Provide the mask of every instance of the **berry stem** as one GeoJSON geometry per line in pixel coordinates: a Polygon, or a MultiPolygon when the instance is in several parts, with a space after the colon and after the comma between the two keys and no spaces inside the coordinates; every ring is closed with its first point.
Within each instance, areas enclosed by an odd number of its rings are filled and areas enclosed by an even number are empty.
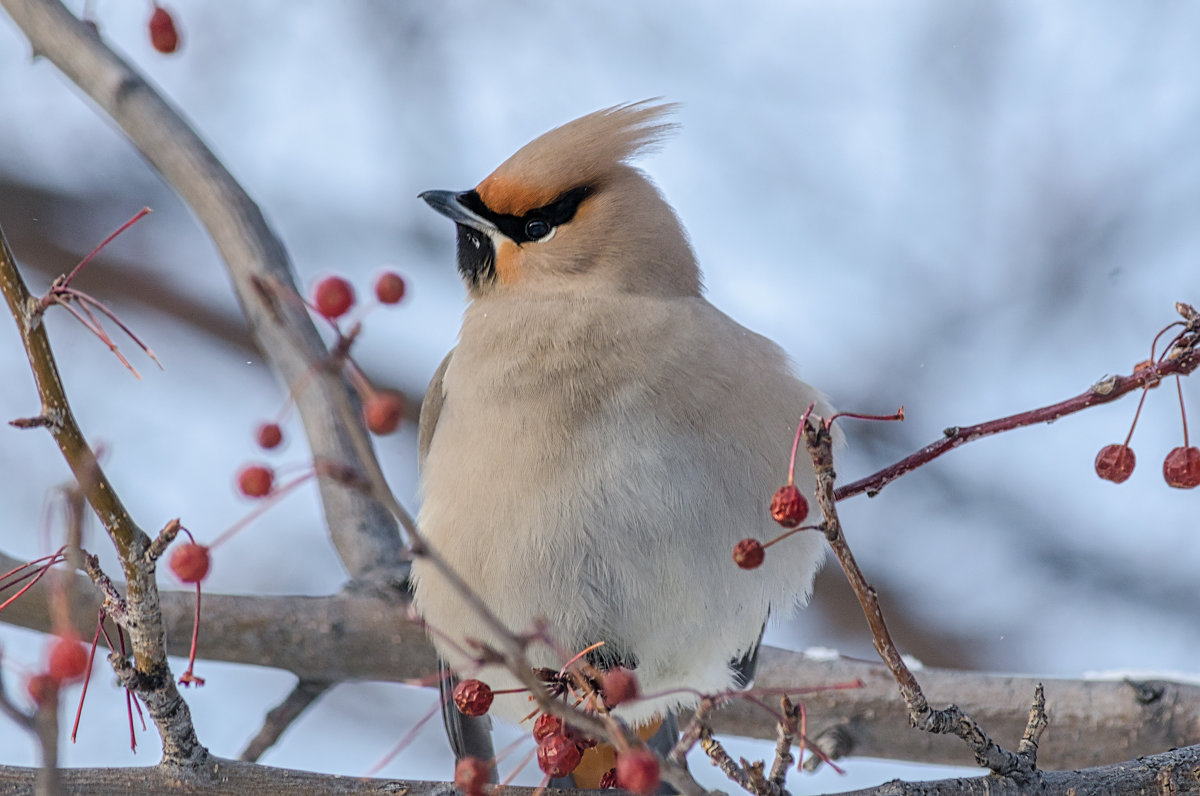
{"type": "Polygon", "coordinates": [[[109,243],[152,211],[149,207],[144,207],[102,241],[87,255],[81,261],[65,278],[61,284],[65,289],[81,269],[85,266],[109,243]]]}
{"type": "Polygon", "coordinates": [[[282,498],[296,487],[314,476],[315,470],[310,471],[281,486],[275,488],[249,512],[240,520],[220,534],[208,547],[211,552],[278,502],[282,498]]]}
{"type": "Polygon", "coordinates": [[[204,685],[204,679],[194,676],[194,668],[198,639],[198,633],[201,615],[201,586],[198,580],[195,585],[196,589],[196,599],[193,629],[187,669],[181,676],[179,682],[185,685],[194,683],[198,686],[204,685]]]}
{"type": "Polygon", "coordinates": [[[790,458],[787,485],[794,485],[794,474],[795,464],[800,436],[808,419],[815,407],[815,403],[811,403],[806,409],[797,427],[790,458]]]}
{"type": "Polygon", "coordinates": [[[1178,374],[1176,374],[1177,391],[1179,398],[1183,430],[1184,441],[1183,446],[1186,450],[1189,446],[1188,426],[1187,424],[1185,403],[1182,393],[1181,380],[1178,374]]]}
{"type": "Polygon", "coordinates": [[[805,525],[787,531],[762,545],[764,549],[780,542],[793,535],[802,531],[811,530],[819,530],[821,525],[805,525]]]}
{"type": "Polygon", "coordinates": [[[90,681],[93,663],[103,623],[104,615],[102,610],[98,616],[97,626],[89,653],[84,679],[70,738],[75,743],[85,699],[90,681]]]}
{"type": "Polygon", "coordinates": [[[397,743],[394,747],[390,750],[367,771],[364,776],[368,778],[373,777],[410,744],[417,736],[421,728],[435,715],[439,714],[443,708],[440,699],[434,706],[423,715],[397,743]]]}
{"type": "Polygon", "coordinates": [[[590,652],[605,645],[605,641],[599,641],[583,649],[566,662],[560,670],[560,674],[565,674],[568,668],[573,664],[585,656],[590,652]]]}
{"type": "MultiPolygon", "coordinates": [[[[0,603],[0,611],[16,600],[37,583],[46,573],[53,566],[61,561],[65,560],[65,556],[58,557],[56,556],[42,566],[24,587],[3,603],[0,603]]],[[[28,573],[21,576],[16,582],[31,576],[28,573]]]]}
{"type": "Polygon", "coordinates": [[[905,418],[903,405],[895,413],[888,415],[878,415],[847,412],[836,412],[824,422],[827,428],[837,419],[843,417],[862,420],[883,421],[903,421],[905,418]]]}
{"type": "Polygon", "coordinates": [[[1143,388],[1142,393],[1130,428],[1123,446],[1128,447],[1135,429],[1147,395],[1149,390],[1149,386],[1143,388]]]}

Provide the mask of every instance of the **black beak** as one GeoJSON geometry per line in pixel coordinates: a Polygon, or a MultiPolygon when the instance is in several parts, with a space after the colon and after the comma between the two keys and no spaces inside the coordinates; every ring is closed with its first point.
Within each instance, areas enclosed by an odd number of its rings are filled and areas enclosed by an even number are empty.
{"type": "Polygon", "coordinates": [[[496,225],[467,208],[462,202],[462,198],[466,196],[466,192],[461,193],[443,190],[430,190],[422,193],[418,196],[425,201],[437,212],[449,218],[457,224],[464,225],[480,231],[485,231],[494,229],[496,225]]]}

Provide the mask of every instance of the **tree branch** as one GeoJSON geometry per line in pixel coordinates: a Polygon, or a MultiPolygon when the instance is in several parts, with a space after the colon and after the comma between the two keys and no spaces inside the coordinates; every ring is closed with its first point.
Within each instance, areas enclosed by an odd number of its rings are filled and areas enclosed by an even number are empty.
{"type": "MultiPolygon", "coordinates": [[[[79,490],[84,494],[116,548],[126,577],[125,624],[132,641],[133,663],[130,667],[121,655],[112,657],[118,673],[146,704],[160,734],[163,746],[163,760],[179,765],[195,765],[208,755],[196,736],[188,707],[180,695],[168,664],[154,561],[144,555],[151,542],[128,514],[75,421],[62,384],[44,326],[38,301],[30,295],[0,230],[0,289],[16,322],[42,401],[41,414],[76,478],[79,490]]],[[[67,559],[78,559],[78,549],[67,559]]]]}
{"type": "Polygon", "coordinates": [[[956,426],[945,429],[943,437],[896,463],[867,477],[839,487],[835,491],[836,500],[840,501],[864,492],[872,497],[894,480],[963,444],[996,434],[1039,423],[1050,423],[1064,416],[1098,405],[1114,401],[1135,390],[1155,385],[1165,376],[1191,374],[1200,364],[1200,319],[1188,305],[1176,304],[1187,324],[1178,344],[1169,348],[1160,360],[1143,362],[1128,376],[1109,376],[1094,384],[1085,392],[1054,404],[969,426],[956,426]]]}
{"type": "MultiPolygon", "coordinates": [[[[406,604],[373,594],[344,593],[325,596],[249,596],[206,594],[199,656],[206,659],[266,666],[292,672],[302,680],[333,681],[355,680],[414,681],[437,672],[436,656],[423,631],[406,621],[406,604]]],[[[993,729],[998,738],[1020,739],[1028,714],[1028,699],[1038,681],[1043,682],[1054,726],[1040,741],[1038,759],[1049,768],[1078,768],[1101,765],[1191,743],[1200,737],[1200,687],[1157,680],[1137,683],[1115,681],[1026,678],[927,668],[919,672],[925,692],[932,701],[956,703],[993,729]]],[[[817,658],[768,646],[761,649],[754,686],[771,691],[861,680],[862,688],[806,694],[810,738],[837,732],[854,755],[970,766],[972,759],[959,742],[906,728],[906,711],[884,666],[880,662],[817,658]]],[[[735,699],[710,717],[716,733],[775,740],[775,719],[751,703],[735,699]]],[[[169,654],[186,655],[190,641],[194,591],[162,591],[162,610],[169,654]]],[[[52,622],[41,582],[0,615],[7,623],[48,632],[52,622]]],[[[85,578],[79,576],[75,625],[94,621],[101,599],[85,578]]],[[[22,563],[0,554],[0,572],[22,563]]]]}
{"type": "Polygon", "coordinates": [[[267,713],[262,728],[248,744],[240,756],[242,762],[255,762],[271,747],[275,744],[291,724],[295,722],[303,713],[310,706],[334,684],[329,682],[301,680],[280,704],[267,713]]]}
{"type": "MultiPolygon", "coordinates": [[[[290,262],[286,251],[256,205],[181,116],[131,66],[107,47],[93,30],[71,14],[58,0],[0,0],[18,27],[26,34],[35,52],[51,61],[103,109],[192,209],[210,233],[227,266],[236,291],[259,348],[288,384],[296,384],[327,352],[306,310],[290,302],[269,309],[252,283],[258,278],[295,288],[290,262]]],[[[396,521],[385,507],[357,491],[323,478],[319,487],[331,538],[352,579],[393,587],[403,579],[406,565],[396,521]]],[[[343,378],[321,371],[294,397],[315,457],[343,463],[361,472],[367,470],[342,425],[335,400],[356,401],[343,378]]]]}

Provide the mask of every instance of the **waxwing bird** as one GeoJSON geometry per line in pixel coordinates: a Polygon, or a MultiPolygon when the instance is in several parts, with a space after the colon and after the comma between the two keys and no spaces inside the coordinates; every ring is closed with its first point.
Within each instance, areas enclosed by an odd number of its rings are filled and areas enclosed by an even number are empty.
{"type": "MultiPolygon", "coordinates": [[[[781,532],[768,513],[772,493],[784,480],[795,428],[807,406],[831,413],[821,394],[797,378],[783,350],[722,314],[704,298],[697,261],[680,221],[648,176],[629,162],[668,133],[671,105],[643,102],[598,111],[550,131],[523,147],[470,191],[428,191],[420,196],[457,226],[457,264],[470,296],[457,344],[436,371],[424,400],[419,426],[422,502],[418,523],[426,538],[512,631],[526,631],[542,620],[559,650],[537,643],[528,650],[532,665],[560,669],[563,650],[577,652],[603,641],[588,658],[601,668],[621,665],[635,671],[646,698],[617,708],[617,714],[635,725],[697,701],[693,692],[720,692],[739,684],[736,663],[753,657],[768,614],[784,615],[806,598],[825,551],[821,534],[803,533],[771,548],[762,567],[747,571],[736,567],[731,552],[741,538],[769,539],[781,532]]],[[[414,562],[415,607],[432,628],[439,652],[453,669],[504,690],[516,681],[496,666],[479,669],[470,658],[471,641],[492,642],[494,634],[427,560],[414,562]]],[[[532,710],[526,695],[497,695],[492,712],[518,718],[532,710]]],[[[798,461],[796,483],[811,498],[813,473],[798,461]]]]}

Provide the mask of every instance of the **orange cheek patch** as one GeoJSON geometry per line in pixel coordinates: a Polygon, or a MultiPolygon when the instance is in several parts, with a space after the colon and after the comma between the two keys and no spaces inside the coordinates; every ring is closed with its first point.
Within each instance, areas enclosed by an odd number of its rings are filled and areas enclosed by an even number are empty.
{"type": "Polygon", "coordinates": [[[516,215],[521,215],[529,210],[546,205],[556,198],[555,193],[493,175],[484,179],[475,189],[486,206],[491,210],[497,213],[516,215]]]}
{"type": "Polygon", "coordinates": [[[514,242],[504,239],[500,244],[496,256],[496,277],[501,284],[512,285],[519,281],[524,269],[524,253],[514,242]]]}

